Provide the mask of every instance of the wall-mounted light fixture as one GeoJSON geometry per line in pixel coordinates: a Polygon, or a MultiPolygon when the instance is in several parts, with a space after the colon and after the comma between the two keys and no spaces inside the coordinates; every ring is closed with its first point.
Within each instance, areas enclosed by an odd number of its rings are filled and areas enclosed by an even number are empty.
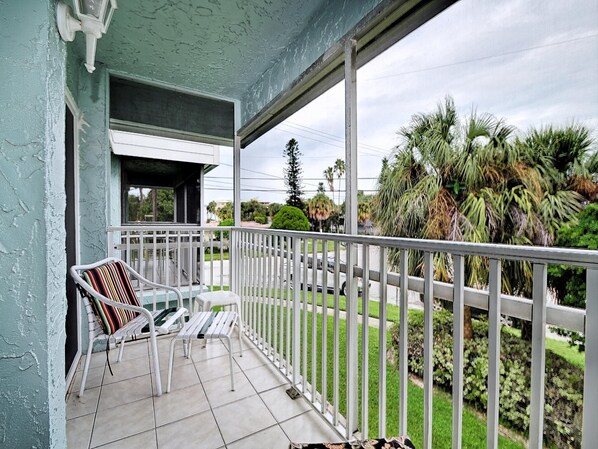
{"type": "Polygon", "coordinates": [[[63,40],[67,42],[74,41],[76,31],[81,31],[85,33],[86,39],[86,59],[85,66],[90,74],[95,70],[95,56],[97,39],[101,38],[106,32],[115,9],[117,8],[116,0],[73,0],[76,17],[73,17],[70,7],[60,0],[57,5],[57,23],[59,32],[63,40]]]}

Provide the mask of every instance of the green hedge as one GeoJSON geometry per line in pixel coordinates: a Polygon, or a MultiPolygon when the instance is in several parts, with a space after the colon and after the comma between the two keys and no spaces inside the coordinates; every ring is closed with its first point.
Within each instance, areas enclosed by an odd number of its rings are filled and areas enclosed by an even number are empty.
{"type": "MultiPolygon", "coordinates": [[[[546,351],[545,417],[544,433],[546,441],[558,447],[581,448],[582,409],[583,399],[583,371],[554,353],[546,351]]],[[[529,427],[530,397],[531,344],[502,330],[501,336],[500,385],[500,418],[503,425],[527,434],[529,427]]],[[[487,404],[488,346],[488,322],[473,320],[474,338],[464,342],[464,400],[479,410],[485,411],[487,404]]],[[[450,392],[452,388],[453,361],[452,314],[447,311],[434,312],[433,324],[434,330],[433,358],[434,362],[434,384],[450,392]]],[[[423,376],[423,313],[419,311],[409,311],[409,371],[419,376],[423,376]]],[[[397,354],[399,341],[399,324],[392,327],[392,344],[397,354]]]]}
{"type": "Polygon", "coordinates": [[[310,224],[307,218],[301,209],[293,206],[283,206],[277,214],[273,218],[271,226],[272,229],[280,229],[300,231],[310,231],[310,224]]]}
{"type": "Polygon", "coordinates": [[[259,224],[267,224],[268,222],[268,220],[266,216],[262,215],[255,215],[254,217],[254,221],[259,224]]]}
{"type": "MultiPolygon", "coordinates": [[[[221,233],[220,231],[216,231],[215,233],[214,231],[214,238],[218,241],[222,240],[221,239],[221,238],[225,239],[225,240],[229,238],[229,233],[228,231],[224,231],[221,233]]],[[[234,226],[234,219],[226,219],[219,222],[218,226],[227,227],[234,226]]]]}

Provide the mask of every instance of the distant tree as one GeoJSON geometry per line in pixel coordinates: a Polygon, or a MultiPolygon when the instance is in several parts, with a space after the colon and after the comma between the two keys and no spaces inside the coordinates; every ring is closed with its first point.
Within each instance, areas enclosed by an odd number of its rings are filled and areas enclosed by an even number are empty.
{"type": "Polygon", "coordinates": [[[285,177],[285,185],[287,188],[288,197],[286,201],[287,205],[302,208],[303,204],[302,195],[303,195],[302,186],[302,169],[301,162],[299,158],[302,154],[299,149],[298,143],[295,139],[291,139],[287,144],[283,154],[287,159],[287,166],[284,171],[285,177]]]}
{"type": "MultiPolygon", "coordinates": [[[[548,284],[552,288],[558,303],[566,306],[586,309],[586,269],[564,265],[548,265],[548,284]]],[[[589,205],[578,214],[577,220],[560,228],[557,235],[556,246],[598,250],[598,204],[594,203],[589,205]]],[[[580,351],[585,350],[585,337],[580,333],[557,329],[559,333],[568,337],[571,345],[577,346],[580,351]]]]}
{"type": "Polygon", "coordinates": [[[330,190],[332,194],[333,200],[334,202],[334,167],[327,167],[324,171],[324,176],[328,184],[330,190]]]}
{"type": "MultiPolygon", "coordinates": [[[[373,201],[374,218],[383,235],[430,239],[441,239],[482,243],[493,243],[551,245],[559,226],[571,220],[581,208],[583,197],[571,188],[569,173],[576,173],[575,167],[583,164],[589,145],[585,132],[567,131],[559,138],[554,130],[530,132],[524,140],[512,142],[513,128],[491,115],[474,113],[464,120],[459,120],[453,100],[449,97],[433,113],[413,115],[409,126],[402,128],[399,134],[402,140],[391,160],[384,165],[379,177],[379,190],[373,201]],[[578,157],[570,158],[564,157],[568,147],[578,157]]],[[[502,292],[529,297],[532,283],[532,268],[529,262],[507,261],[503,264],[502,292]]],[[[468,285],[481,289],[488,284],[488,261],[480,257],[466,257],[465,272],[468,285]]],[[[434,259],[437,280],[450,282],[452,275],[451,257],[438,253],[434,259]]],[[[410,259],[411,273],[421,271],[423,254],[415,252],[410,259]]],[[[470,308],[466,306],[465,337],[472,338],[470,308]]],[[[390,251],[389,260],[393,268],[398,266],[398,252],[390,251]]],[[[522,327],[522,336],[528,336],[522,327]]]]}
{"type": "Polygon", "coordinates": [[[358,191],[358,199],[357,218],[358,222],[363,224],[367,221],[371,219],[371,205],[372,195],[365,195],[362,191],[358,191]]]}
{"type": "Polygon", "coordinates": [[[139,195],[129,194],[128,199],[128,221],[149,221],[174,222],[174,190],[166,188],[146,189],[148,195],[144,195],[143,188],[139,188],[139,195]]]}
{"type": "Polygon", "coordinates": [[[270,217],[274,217],[279,210],[283,207],[283,205],[279,203],[270,203],[268,207],[268,214],[266,214],[270,217]]]}
{"type": "Polygon", "coordinates": [[[344,160],[343,160],[339,158],[335,162],[334,167],[334,171],[338,179],[339,183],[338,192],[339,196],[338,203],[339,205],[341,202],[341,192],[340,181],[345,172],[346,169],[344,160]]]}
{"type": "Polygon", "coordinates": [[[226,202],[225,204],[221,206],[216,210],[216,214],[220,220],[232,219],[233,217],[233,203],[231,202],[226,202]]]}
{"type": "Polygon", "coordinates": [[[323,182],[319,182],[317,190],[317,193],[325,193],[324,183],[323,182]]]}
{"type": "Polygon", "coordinates": [[[213,214],[211,215],[216,215],[217,203],[214,201],[210,201],[207,206],[206,208],[208,213],[213,214]]]}
{"type": "Polygon", "coordinates": [[[254,220],[256,215],[262,216],[266,216],[267,212],[267,207],[255,198],[251,199],[251,200],[241,203],[241,219],[245,221],[249,221],[254,220]]]}
{"type": "Polygon", "coordinates": [[[278,213],[274,217],[271,226],[272,229],[279,229],[303,231],[310,231],[310,226],[309,221],[301,209],[296,207],[287,205],[282,207],[278,213]]]}
{"type": "Polygon", "coordinates": [[[332,201],[325,193],[320,192],[309,200],[307,204],[308,212],[309,217],[313,219],[318,221],[319,225],[319,231],[322,232],[322,222],[328,219],[334,209],[334,205],[332,201]]]}

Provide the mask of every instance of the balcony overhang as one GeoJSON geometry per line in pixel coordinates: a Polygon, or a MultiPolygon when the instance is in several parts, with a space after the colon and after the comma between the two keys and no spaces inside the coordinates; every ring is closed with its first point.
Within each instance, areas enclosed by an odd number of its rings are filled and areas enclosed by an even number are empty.
{"type": "Polygon", "coordinates": [[[198,142],[151,135],[116,130],[112,129],[110,132],[110,141],[113,153],[120,156],[134,157],[177,162],[182,162],[212,166],[217,166],[220,162],[220,151],[217,145],[209,144],[198,142]]]}

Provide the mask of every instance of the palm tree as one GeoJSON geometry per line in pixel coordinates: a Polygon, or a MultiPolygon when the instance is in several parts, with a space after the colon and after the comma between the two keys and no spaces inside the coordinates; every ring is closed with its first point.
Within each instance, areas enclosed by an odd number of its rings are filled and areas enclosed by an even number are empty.
{"type": "MultiPolygon", "coordinates": [[[[572,218],[581,205],[581,197],[570,190],[565,193],[559,189],[550,194],[545,176],[551,168],[547,157],[542,166],[533,162],[523,143],[513,145],[510,140],[514,130],[492,115],[474,113],[460,122],[452,99],[448,97],[433,113],[413,115],[410,125],[399,131],[401,141],[390,160],[384,165],[378,180],[379,190],[372,204],[374,217],[384,235],[431,239],[518,244],[551,244],[555,230],[563,220],[572,218]],[[553,201],[558,196],[562,201],[553,201]]],[[[502,288],[505,293],[526,294],[525,287],[531,285],[531,267],[529,263],[510,263],[503,267],[502,288]]],[[[465,266],[467,283],[473,287],[487,286],[488,272],[487,261],[479,257],[467,257],[465,266]]],[[[452,261],[447,254],[435,255],[436,279],[450,282],[452,275],[452,261]]],[[[422,268],[422,254],[413,254],[410,258],[410,272],[420,272],[422,268]]],[[[389,261],[393,267],[398,267],[398,253],[389,252],[389,261]]],[[[472,337],[471,321],[466,319],[465,335],[472,337]]]]}
{"type": "Polygon", "coordinates": [[[328,184],[329,188],[332,193],[333,198],[334,200],[334,168],[332,167],[328,167],[324,170],[323,174],[328,184]]]}
{"type": "Polygon", "coordinates": [[[330,198],[324,193],[320,192],[308,201],[307,208],[309,217],[318,221],[319,223],[319,231],[322,232],[322,222],[328,219],[334,209],[334,204],[330,198]]]}
{"type": "Polygon", "coordinates": [[[345,161],[339,158],[335,161],[334,166],[334,171],[338,178],[339,184],[338,192],[339,196],[339,200],[338,202],[340,205],[341,201],[340,181],[345,172],[345,161]]]}

